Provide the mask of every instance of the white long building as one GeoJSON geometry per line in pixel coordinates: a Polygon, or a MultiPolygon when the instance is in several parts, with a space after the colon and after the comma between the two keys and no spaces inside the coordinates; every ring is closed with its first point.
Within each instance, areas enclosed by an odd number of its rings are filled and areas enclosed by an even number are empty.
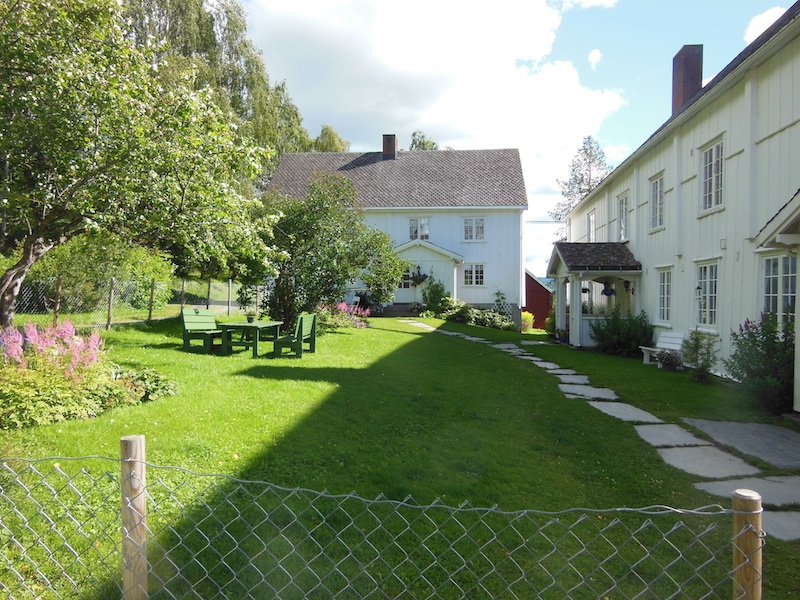
{"type": "MultiPolygon", "coordinates": [[[[718,338],[721,358],[731,355],[731,335],[746,319],[757,320],[763,311],[776,312],[782,321],[794,320],[797,282],[797,249],[800,244],[800,5],[799,1],[706,85],[702,87],[702,46],[684,46],[673,61],[673,115],[568,215],[568,242],[555,244],[547,274],[556,280],[556,327],[567,332],[573,346],[591,346],[590,321],[617,304],[636,313],[644,309],[658,332],[666,330],[686,333],[698,329],[718,338]]],[[[800,410],[800,378],[795,379],[795,410],[800,410]]]]}

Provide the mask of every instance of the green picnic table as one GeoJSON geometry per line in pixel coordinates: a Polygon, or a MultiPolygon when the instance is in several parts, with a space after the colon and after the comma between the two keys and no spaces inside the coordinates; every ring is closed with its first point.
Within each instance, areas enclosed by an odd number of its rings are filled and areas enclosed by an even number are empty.
{"type": "Polygon", "coordinates": [[[242,322],[220,323],[219,326],[223,333],[222,337],[223,353],[227,355],[231,353],[233,346],[251,347],[253,358],[257,358],[259,351],[259,341],[273,341],[277,340],[280,334],[280,326],[284,323],[281,321],[255,321],[253,322],[242,322]],[[233,333],[237,331],[241,332],[238,340],[234,339],[233,333]]]}

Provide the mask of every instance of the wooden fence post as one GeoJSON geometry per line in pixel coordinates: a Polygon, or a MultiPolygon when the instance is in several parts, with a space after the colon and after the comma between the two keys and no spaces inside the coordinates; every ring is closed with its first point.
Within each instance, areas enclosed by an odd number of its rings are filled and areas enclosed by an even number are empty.
{"type": "Polygon", "coordinates": [[[56,281],[56,289],[54,309],[53,318],[53,326],[57,328],[60,311],[60,307],[62,290],[62,275],[58,274],[56,281]]]}
{"type": "Polygon", "coordinates": [[[108,306],[107,317],[106,330],[110,330],[112,321],[113,313],[114,292],[115,284],[115,278],[112,277],[110,283],[109,295],[108,300],[108,306]]]}
{"type": "Polygon", "coordinates": [[[732,493],[733,523],[733,575],[734,579],[733,594],[733,599],[761,600],[763,571],[762,566],[762,498],[757,492],[745,489],[737,489],[732,493]]]}
{"type": "Polygon", "coordinates": [[[152,317],[154,300],[154,295],[156,283],[155,277],[151,279],[150,294],[148,312],[148,316],[147,320],[148,322],[152,321],[152,317]]]}
{"type": "Polygon", "coordinates": [[[124,600],[145,600],[149,597],[148,590],[147,532],[146,519],[147,510],[146,491],[145,435],[132,435],[120,438],[121,455],[122,539],[123,593],[124,600]]]}

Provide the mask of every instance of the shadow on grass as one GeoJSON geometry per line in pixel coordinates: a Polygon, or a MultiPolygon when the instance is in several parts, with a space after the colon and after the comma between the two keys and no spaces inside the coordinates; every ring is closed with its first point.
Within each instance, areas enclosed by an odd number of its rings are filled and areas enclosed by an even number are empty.
{"type": "Polygon", "coordinates": [[[151,499],[151,597],[348,597],[381,596],[494,597],[512,592],[522,598],[570,590],[571,597],[597,597],[620,581],[629,597],[643,592],[642,581],[653,582],[651,590],[658,597],[671,596],[692,563],[705,564],[707,551],[688,551],[666,578],[667,555],[651,561],[640,553],[645,533],[623,550],[634,529],[651,518],[639,515],[623,525],[616,520],[578,515],[556,519],[491,511],[452,510],[439,506],[422,511],[408,496],[425,503],[496,505],[508,510],[529,507],[550,510],[581,506],[624,506],[635,488],[637,504],[672,492],[686,481],[668,481],[654,450],[649,456],[623,423],[601,417],[584,402],[565,400],[554,379],[538,368],[488,346],[419,331],[392,332],[390,343],[348,358],[348,365],[338,369],[309,354],[299,361],[251,361],[236,374],[265,383],[264,409],[304,415],[285,436],[244,465],[234,480],[152,469],[148,477],[151,499]],[[293,392],[271,400],[268,393],[293,385],[293,392]],[[577,542],[583,528],[590,542],[577,542]],[[320,398],[320,387],[335,390],[320,398]],[[584,543],[593,543],[593,552],[586,553],[584,543]],[[625,473],[620,464],[638,466],[625,473]],[[363,368],[348,366],[355,359],[363,368]],[[376,503],[360,499],[380,497],[376,503]]]}

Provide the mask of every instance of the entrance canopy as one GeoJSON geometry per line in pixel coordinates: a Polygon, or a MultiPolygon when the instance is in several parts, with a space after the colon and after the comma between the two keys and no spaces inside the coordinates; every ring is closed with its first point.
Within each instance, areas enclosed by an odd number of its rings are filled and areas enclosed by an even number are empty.
{"type": "Polygon", "coordinates": [[[556,327],[559,337],[568,335],[569,343],[574,346],[592,346],[590,321],[597,316],[584,313],[585,298],[581,295],[590,291],[583,282],[590,281],[602,283],[606,303],[612,302],[623,310],[631,311],[634,307],[634,288],[638,286],[642,268],[640,262],[636,260],[626,243],[578,243],[556,242],[548,266],[548,276],[555,280],[555,307],[556,327]]]}

